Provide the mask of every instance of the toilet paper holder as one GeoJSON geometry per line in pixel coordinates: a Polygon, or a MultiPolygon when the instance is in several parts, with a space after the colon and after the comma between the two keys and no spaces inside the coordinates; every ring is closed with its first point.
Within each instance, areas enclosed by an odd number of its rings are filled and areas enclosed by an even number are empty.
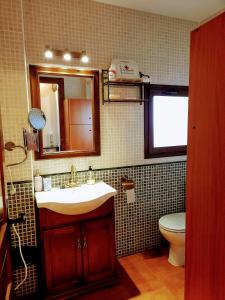
{"type": "Polygon", "coordinates": [[[135,182],[132,180],[127,178],[127,176],[123,176],[121,179],[122,186],[124,191],[132,189],[135,187],[135,182]]]}

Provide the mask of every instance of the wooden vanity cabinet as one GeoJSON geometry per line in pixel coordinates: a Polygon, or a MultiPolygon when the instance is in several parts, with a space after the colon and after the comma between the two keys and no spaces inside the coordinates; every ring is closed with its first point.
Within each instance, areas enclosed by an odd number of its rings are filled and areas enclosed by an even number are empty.
{"type": "Polygon", "coordinates": [[[59,295],[64,297],[63,299],[99,288],[117,283],[115,244],[114,224],[113,201],[113,197],[100,207],[91,212],[82,215],[72,216],[59,214],[44,208],[39,209],[40,230],[43,264],[43,275],[45,283],[45,299],[57,299],[59,295]]]}

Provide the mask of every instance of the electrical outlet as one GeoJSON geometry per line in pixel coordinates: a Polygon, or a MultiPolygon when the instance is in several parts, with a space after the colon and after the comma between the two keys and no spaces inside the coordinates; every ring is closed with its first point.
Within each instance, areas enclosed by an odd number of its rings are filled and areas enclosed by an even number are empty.
{"type": "Polygon", "coordinates": [[[26,214],[24,213],[19,213],[19,217],[14,219],[9,219],[8,222],[10,224],[24,223],[26,220],[26,214]]]}

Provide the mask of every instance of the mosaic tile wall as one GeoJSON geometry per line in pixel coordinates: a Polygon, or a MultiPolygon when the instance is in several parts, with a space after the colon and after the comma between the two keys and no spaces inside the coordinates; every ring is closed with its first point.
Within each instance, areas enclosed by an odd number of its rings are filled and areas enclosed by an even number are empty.
{"type": "MultiPolygon", "coordinates": [[[[139,166],[100,170],[94,171],[96,180],[102,180],[114,187],[118,192],[115,198],[116,246],[117,256],[124,256],[138,252],[148,248],[153,248],[159,246],[161,239],[158,227],[158,219],[163,215],[176,212],[185,211],[185,193],[186,162],[175,163],[139,166]],[[135,190],[136,199],[135,203],[128,204],[126,200],[126,195],[122,190],[121,179],[124,176],[134,180],[136,185],[135,190]]],[[[11,213],[11,217],[16,217],[17,213],[25,211],[28,216],[26,223],[23,225],[17,225],[19,233],[21,234],[23,244],[35,246],[36,245],[34,217],[34,207],[32,195],[32,187],[31,183],[23,183],[19,184],[15,184],[17,191],[17,196],[9,198],[9,206],[11,213]]],[[[36,270],[35,266],[31,265],[31,269],[27,280],[23,287],[17,291],[17,295],[25,294],[29,291],[37,291],[36,270]]],[[[53,188],[63,186],[69,181],[70,173],[63,174],[51,175],[53,188]]],[[[77,172],[77,178],[78,182],[85,183],[87,178],[87,172],[77,172]]],[[[22,276],[24,270],[20,269],[14,271],[14,282],[19,281],[18,276],[22,276]]],[[[18,243],[12,236],[13,246],[18,243]]]]}
{"type": "MultiPolygon", "coordinates": [[[[95,171],[95,176],[96,180],[102,180],[115,188],[119,193],[115,196],[116,242],[117,256],[125,256],[145,249],[149,247],[153,248],[159,245],[160,241],[160,236],[158,228],[158,219],[163,215],[174,212],[184,211],[185,185],[185,163],[180,163],[140,166],[135,167],[110,169],[106,170],[95,171]],[[135,203],[128,204],[126,200],[126,195],[123,191],[121,185],[121,177],[128,176],[128,178],[134,180],[136,185],[135,190],[136,199],[135,203]]],[[[63,186],[69,179],[70,175],[66,174],[62,175],[51,175],[53,187],[63,186]]],[[[77,175],[78,182],[85,183],[87,179],[87,172],[79,172],[77,175]]]]}
{"type": "MultiPolygon", "coordinates": [[[[112,58],[120,58],[131,59],[137,62],[141,71],[151,76],[152,83],[188,85],[189,53],[189,38],[190,32],[195,24],[191,22],[109,5],[86,0],[55,0],[50,2],[41,0],[34,1],[24,0],[24,25],[26,40],[25,44],[27,63],[50,63],[43,58],[43,50],[46,44],[61,49],[67,48],[77,50],[85,48],[90,57],[89,67],[101,69],[108,69],[112,58]]],[[[78,170],[85,170],[91,164],[95,169],[147,164],[154,162],[181,160],[186,158],[176,158],[144,159],[144,121],[143,105],[120,103],[100,105],[101,115],[101,156],[97,157],[54,160],[42,161],[34,161],[33,166],[45,174],[68,172],[72,163],[76,165],[78,170]]],[[[56,58],[51,62],[57,64],[64,64],[60,58],[56,58]]],[[[82,65],[78,59],[70,63],[65,65],[82,65]]]]}
{"type": "MultiPolygon", "coordinates": [[[[33,264],[32,264],[28,266],[27,279],[25,283],[17,290],[15,292],[16,297],[18,297],[31,294],[38,292],[38,278],[37,267],[33,264]]],[[[15,270],[14,269],[13,276],[13,283],[15,287],[24,279],[25,274],[24,267],[23,269],[22,267],[15,270]]]]}
{"type": "MultiPolygon", "coordinates": [[[[141,71],[151,75],[151,83],[172,84],[179,84],[183,85],[188,83],[189,54],[189,38],[190,32],[196,24],[192,22],[99,3],[89,0],[53,0],[49,1],[41,0],[0,0],[0,6],[0,103],[3,115],[3,127],[5,141],[12,140],[19,144],[23,144],[22,133],[22,127],[27,128],[27,113],[30,101],[27,91],[30,83],[26,83],[27,64],[47,63],[43,56],[43,51],[46,45],[59,49],[68,48],[77,51],[86,49],[91,59],[88,67],[100,69],[108,68],[112,58],[124,58],[134,60],[138,63],[141,71]]],[[[69,171],[71,163],[75,163],[79,170],[85,170],[91,164],[97,169],[132,165],[149,164],[153,162],[180,160],[181,158],[173,158],[145,160],[143,152],[144,143],[143,106],[137,104],[116,103],[108,105],[101,105],[101,137],[102,153],[100,157],[63,159],[43,161],[34,161],[29,153],[29,160],[20,166],[12,168],[13,181],[32,180],[33,168],[39,168],[43,174],[60,173],[69,171]]],[[[24,156],[20,150],[16,150],[11,153],[7,153],[6,163],[20,160],[24,156]]],[[[74,67],[82,65],[78,59],[69,64],[74,67]]],[[[62,64],[62,60],[59,58],[52,60],[52,64],[62,64]]],[[[9,179],[8,171],[5,178],[9,179]]]]}
{"type": "MultiPolygon", "coordinates": [[[[171,84],[179,84],[184,85],[188,83],[189,39],[190,32],[196,24],[192,22],[162,16],[98,3],[90,0],[0,0],[0,103],[2,114],[4,138],[5,142],[11,140],[18,144],[23,144],[22,127],[28,128],[27,119],[27,114],[30,104],[30,98],[28,92],[29,82],[27,82],[27,64],[47,63],[43,57],[43,50],[46,45],[61,49],[67,48],[77,51],[86,49],[91,59],[89,67],[100,69],[108,68],[112,58],[123,58],[135,60],[143,73],[150,74],[152,83],[171,84]]],[[[143,105],[135,104],[118,103],[109,105],[100,105],[101,121],[101,156],[88,158],[76,158],[39,161],[33,161],[31,153],[26,163],[11,169],[14,183],[24,180],[30,181],[24,184],[20,183],[15,184],[17,191],[16,197],[9,196],[9,214],[13,219],[22,209],[26,211],[28,218],[24,225],[17,225],[18,229],[22,236],[22,245],[36,245],[36,235],[33,197],[32,192],[32,179],[33,169],[39,168],[42,174],[48,174],[68,172],[71,164],[75,164],[78,170],[86,170],[90,164],[96,169],[146,164],[146,167],[137,167],[97,171],[97,176],[102,178],[120,191],[116,199],[116,220],[117,252],[119,256],[139,251],[147,246],[156,246],[160,239],[156,223],[157,217],[166,212],[183,210],[184,184],[185,162],[181,163],[162,165],[148,165],[157,162],[183,161],[186,157],[168,158],[148,160],[144,159],[144,138],[143,105]],[[120,189],[119,176],[126,174],[137,182],[136,191],[137,201],[133,204],[126,204],[126,198],[120,189]]],[[[25,285],[17,291],[17,295],[26,294],[37,290],[36,267],[32,265],[29,268],[29,277],[25,285]]],[[[6,154],[6,163],[19,161],[23,158],[23,154],[19,149],[6,154]]],[[[23,274],[23,270],[19,269],[14,271],[15,284],[23,274]]],[[[69,64],[74,67],[82,64],[76,60],[69,64]]],[[[61,59],[53,59],[52,64],[62,64],[61,59]]],[[[12,233],[12,246],[17,245],[17,241],[12,233]]],[[[4,174],[9,182],[9,174],[7,169],[4,174]]],[[[53,176],[55,181],[59,177],[53,176]]]]}
{"type": "MultiPolygon", "coordinates": [[[[17,190],[15,195],[10,195],[10,191],[12,190],[12,186],[9,184],[7,185],[8,193],[8,214],[10,219],[14,219],[18,217],[19,213],[26,213],[26,221],[22,224],[16,224],[16,228],[20,236],[22,246],[37,246],[36,234],[36,230],[35,209],[32,186],[32,182],[23,182],[21,183],[15,183],[13,187],[17,190]]],[[[32,264],[28,264],[28,276],[26,281],[19,289],[15,291],[15,295],[19,297],[20,296],[30,294],[36,292],[38,288],[37,273],[36,266],[32,264]]],[[[22,281],[25,275],[25,271],[23,267],[18,268],[13,270],[13,283],[15,287],[22,281]]],[[[18,240],[14,232],[11,227],[11,245],[14,250],[18,245],[18,240]]],[[[19,253],[18,247],[16,248],[17,253],[19,253]]]]}
{"type": "MultiPolygon", "coordinates": [[[[19,213],[26,213],[26,221],[22,224],[16,224],[18,233],[22,236],[22,246],[36,246],[37,243],[36,238],[35,210],[34,200],[33,197],[32,182],[24,182],[22,183],[15,183],[14,186],[16,190],[16,195],[10,195],[10,191],[12,188],[10,184],[7,185],[8,191],[8,215],[11,220],[18,217],[19,213]]],[[[11,240],[11,245],[14,247],[18,245],[18,241],[13,232],[12,231],[11,240]]]]}
{"type": "MultiPolygon", "coordinates": [[[[16,144],[23,145],[22,129],[28,126],[27,118],[28,108],[28,102],[26,81],[25,62],[24,31],[23,33],[23,13],[21,4],[21,0],[1,0],[0,3],[0,104],[3,127],[4,142],[12,141],[16,144]]],[[[17,180],[32,179],[32,169],[31,156],[30,154],[27,160],[23,165],[13,167],[11,170],[13,180],[17,180]]],[[[20,149],[16,149],[12,152],[5,151],[6,164],[23,160],[25,154],[20,149]]],[[[6,180],[10,178],[8,170],[5,170],[5,174],[6,180]]]]}

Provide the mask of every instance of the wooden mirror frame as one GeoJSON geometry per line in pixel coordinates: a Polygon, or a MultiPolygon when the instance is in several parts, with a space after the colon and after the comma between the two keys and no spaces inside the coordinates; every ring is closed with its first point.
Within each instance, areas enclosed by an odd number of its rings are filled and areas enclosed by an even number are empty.
{"type": "Polygon", "coordinates": [[[35,151],[35,160],[47,159],[62,158],[76,157],[85,156],[95,156],[100,155],[100,118],[99,95],[99,71],[95,70],[81,70],[69,68],[54,67],[50,67],[30,65],[29,68],[30,80],[31,94],[31,98],[32,108],[41,108],[40,93],[40,82],[39,77],[46,75],[57,75],[79,77],[86,77],[94,79],[94,100],[92,105],[93,123],[93,142],[94,146],[93,151],[74,150],[70,150],[58,152],[51,153],[43,153],[43,141],[42,134],[39,134],[39,151],[35,151]]]}

